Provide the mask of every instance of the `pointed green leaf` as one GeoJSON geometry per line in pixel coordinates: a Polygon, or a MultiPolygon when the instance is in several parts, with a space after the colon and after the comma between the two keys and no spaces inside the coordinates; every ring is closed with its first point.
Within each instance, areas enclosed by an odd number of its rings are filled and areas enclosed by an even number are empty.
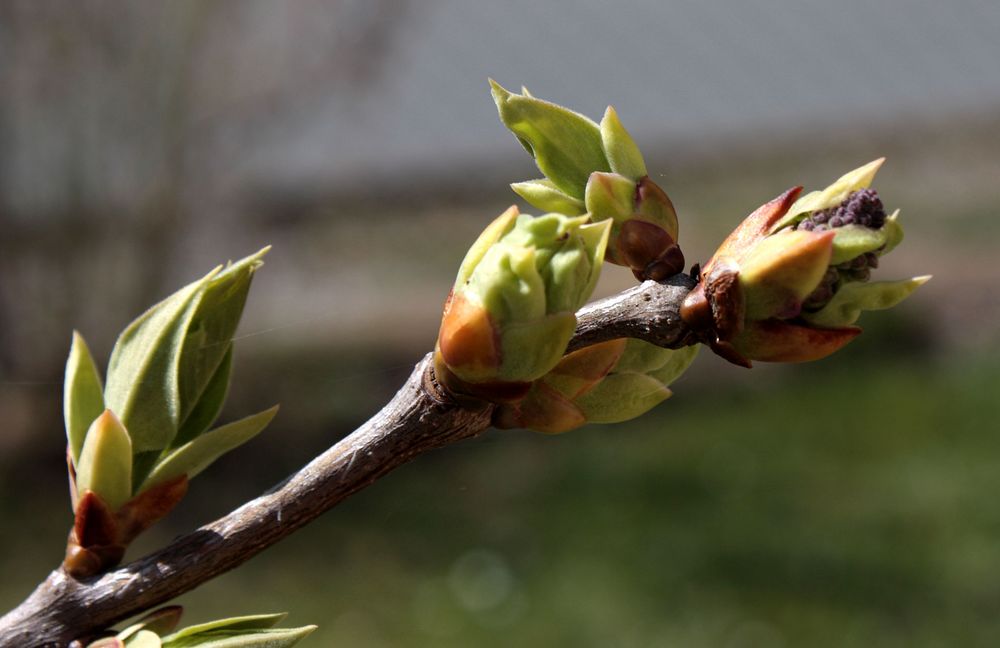
{"type": "Polygon", "coordinates": [[[649,372],[648,375],[656,379],[664,385],[669,386],[687,370],[697,356],[701,346],[697,344],[679,349],[673,350],[667,361],[659,369],[649,372]]]}
{"type": "Polygon", "coordinates": [[[126,648],[161,648],[162,644],[159,636],[150,630],[142,629],[137,632],[124,641],[126,648]]]}
{"type": "Polygon", "coordinates": [[[139,490],[143,490],[183,474],[191,479],[223,454],[247,441],[264,429],[278,411],[278,405],[269,409],[217,428],[200,436],[171,452],[156,465],[139,490]]]}
{"type": "Polygon", "coordinates": [[[860,282],[850,282],[841,287],[826,306],[814,313],[803,313],[803,318],[813,325],[826,328],[841,328],[852,324],[858,320],[863,310],[880,310],[893,307],[930,279],[930,276],[920,276],[908,280],[864,283],[860,282]]]}
{"type": "Polygon", "coordinates": [[[196,298],[222,267],[215,269],[201,279],[183,288],[151,308],[126,328],[117,341],[111,355],[105,391],[105,404],[117,414],[131,435],[134,449],[138,451],[162,450],[174,436],[181,418],[178,388],[178,365],[186,326],[192,316],[196,298]]]}
{"type": "Polygon", "coordinates": [[[100,376],[88,346],[80,334],[74,330],[72,342],[65,370],[64,389],[64,417],[69,448],[75,466],[78,462],[86,433],[91,424],[105,410],[100,376]]]}
{"type": "Polygon", "coordinates": [[[515,135],[534,158],[539,168],[560,190],[577,199],[583,199],[588,176],[595,171],[611,171],[603,150],[600,127],[585,116],[552,103],[529,96],[512,94],[494,81],[490,80],[493,95],[501,120],[515,135]]]}
{"type": "Polygon", "coordinates": [[[172,639],[168,637],[163,639],[163,648],[286,648],[294,645],[317,629],[315,624],[298,628],[237,631],[215,630],[202,633],[179,639],[172,639]]]}
{"type": "Polygon", "coordinates": [[[164,637],[164,641],[174,641],[192,636],[196,634],[217,630],[236,631],[267,629],[271,628],[286,617],[288,613],[272,613],[268,614],[247,615],[216,620],[209,622],[188,626],[171,635],[164,637]]]}
{"type": "Polygon", "coordinates": [[[549,179],[545,178],[510,184],[514,191],[531,205],[546,212],[554,212],[570,216],[581,215],[587,212],[583,202],[561,191],[549,179]]]}
{"type": "Polygon", "coordinates": [[[178,368],[178,391],[180,420],[184,421],[195,408],[208,385],[218,374],[217,370],[229,351],[232,340],[240,320],[254,273],[263,263],[262,258],[271,248],[266,247],[256,253],[228,266],[209,281],[197,299],[191,318],[185,328],[178,368]]]}
{"type": "Polygon", "coordinates": [[[206,386],[197,404],[181,425],[180,429],[171,443],[170,448],[176,448],[192,440],[206,431],[217,418],[224,404],[229,388],[232,364],[232,344],[229,344],[227,351],[212,378],[206,386]]]}
{"type": "Polygon", "coordinates": [[[132,486],[131,478],[132,458],[132,446],[128,433],[121,423],[110,410],[105,410],[92,424],[87,433],[76,469],[76,482],[78,495],[82,496],[85,491],[89,490],[100,496],[109,509],[114,511],[131,498],[132,486]]]}
{"type": "Polygon", "coordinates": [[[814,191],[799,198],[790,208],[786,215],[776,222],[769,232],[776,232],[800,219],[805,214],[839,205],[853,192],[869,187],[876,173],[884,162],[886,158],[880,158],[849,172],[822,191],[814,191]]]}
{"type": "Polygon", "coordinates": [[[656,379],[646,375],[630,373],[610,374],[592,389],[576,398],[574,402],[586,417],[588,422],[599,423],[613,423],[625,421],[640,416],[670,396],[672,392],[656,379]]]}
{"type": "Polygon", "coordinates": [[[609,105],[600,124],[600,129],[604,151],[612,171],[636,181],[647,174],[645,163],[637,145],[621,123],[614,108],[609,105]]]}

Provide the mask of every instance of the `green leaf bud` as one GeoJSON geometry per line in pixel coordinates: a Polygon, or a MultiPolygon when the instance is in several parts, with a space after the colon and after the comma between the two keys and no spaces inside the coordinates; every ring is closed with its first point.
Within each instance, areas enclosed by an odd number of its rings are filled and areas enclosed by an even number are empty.
{"type": "Polygon", "coordinates": [[[678,224],[673,205],[665,193],[646,176],[637,182],[617,173],[594,172],[589,178],[585,194],[585,205],[593,221],[612,220],[612,229],[606,257],[609,262],[629,267],[639,280],[652,279],[659,280],[683,270],[684,262],[683,256],[676,244],[678,224]]]}
{"type": "Polygon", "coordinates": [[[598,278],[611,223],[590,224],[588,218],[549,214],[537,217],[520,214],[512,207],[487,228],[470,250],[461,266],[456,283],[446,303],[438,343],[439,359],[456,378],[467,383],[527,383],[543,375],[559,361],[575,328],[575,312],[590,296],[598,278]]]}
{"type": "Polygon", "coordinates": [[[65,370],[64,391],[64,417],[70,455],[74,463],[78,463],[80,454],[87,431],[96,418],[105,410],[100,375],[86,342],[78,332],[74,331],[70,351],[65,370]]]}
{"type": "Polygon", "coordinates": [[[128,432],[111,410],[105,410],[91,425],[86,435],[76,467],[76,481],[78,497],[82,497],[85,492],[91,491],[100,497],[113,512],[130,499],[132,492],[132,445],[128,432]]]}

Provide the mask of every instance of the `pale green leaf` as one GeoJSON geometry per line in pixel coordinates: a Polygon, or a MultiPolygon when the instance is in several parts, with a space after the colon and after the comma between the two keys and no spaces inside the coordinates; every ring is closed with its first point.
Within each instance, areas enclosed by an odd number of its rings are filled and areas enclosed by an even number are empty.
{"type": "Polygon", "coordinates": [[[171,452],[156,465],[139,490],[143,490],[183,474],[191,479],[223,454],[247,441],[264,429],[278,411],[278,405],[266,410],[220,427],[201,435],[171,452]]]}
{"type": "Polygon", "coordinates": [[[587,211],[583,202],[561,191],[547,178],[510,184],[511,189],[534,207],[547,212],[554,212],[571,216],[582,215],[587,211]]]}
{"type": "Polygon", "coordinates": [[[591,172],[598,171],[611,171],[603,150],[600,127],[587,117],[558,105],[529,96],[512,94],[490,79],[493,97],[496,103],[501,121],[510,129],[534,158],[540,170],[563,192],[577,199],[584,198],[584,187],[591,172]]]}
{"type": "Polygon", "coordinates": [[[317,629],[315,625],[310,625],[297,628],[236,631],[232,630],[214,630],[176,639],[169,637],[163,638],[163,648],[286,648],[294,645],[317,629]]]}
{"type": "Polygon", "coordinates": [[[74,331],[71,347],[65,370],[64,389],[64,417],[69,448],[74,464],[78,463],[86,432],[92,423],[105,409],[99,372],[87,344],[78,332],[74,331]]]}
{"type": "Polygon", "coordinates": [[[614,108],[609,106],[600,124],[600,129],[604,151],[612,171],[636,181],[647,175],[646,166],[638,146],[621,123],[614,108]]]}
{"type": "Polygon", "coordinates": [[[132,446],[128,433],[121,423],[110,410],[105,410],[91,425],[87,433],[76,468],[76,482],[78,495],[82,496],[87,490],[94,492],[114,511],[131,498],[132,486],[132,446]]]}
{"type": "Polygon", "coordinates": [[[610,374],[592,389],[578,397],[573,401],[584,414],[588,422],[599,423],[613,423],[626,421],[643,414],[670,396],[671,392],[655,378],[642,374],[628,373],[610,374]]]}
{"type": "Polygon", "coordinates": [[[911,294],[914,290],[928,281],[931,276],[920,276],[911,279],[885,282],[851,282],[842,286],[825,307],[814,313],[802,313],[803,318],[811,324],[826,328],[839,328],[851,325],[858,320],[862,311],[887,309],[893,307],[911,294]]]}
{"type": "Polygon", "coordinates": [[[271,628],[286,617],[288,613],[272,613],[268,614],[247,615],[227,618],[189,626],[182,629],[171,635],[164,637],[164,641],[173,641],[209,631],[221,630],[232,631],[258,630],[271,628]]]}
{"type": "Polygon", "coordinates": [[[162,450],[175,435],[181,418],[178,385],[179,360],[186,327],[192,316],[197,297],[207,284],[221,269],[217,268],[201,279],[183,288],[151,308],[126,328],[119,338],[112,352],[105,391],[105,404],[117,414],[130,433],[135,451],[162,450]]]}

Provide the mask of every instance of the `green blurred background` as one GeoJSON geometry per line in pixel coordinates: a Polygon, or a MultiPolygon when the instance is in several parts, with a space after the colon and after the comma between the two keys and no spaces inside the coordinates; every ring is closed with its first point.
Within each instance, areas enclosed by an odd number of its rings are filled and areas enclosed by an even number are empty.
{"type": "MultiPolygon", "coordinates": [[[[440,307],[466,246],[514,198],[505,185],[538,173],[495,116],[486,76],[597,116],[613,102],[681,214],[681,241],[690,262],[704,260],[740,217],[792,184],[816,188],[874,157],[889,156],[876,184],[888,207],[900,207],[908,239],[878,271],[882,279],[932,273],[936,277],[898,310],[864,316],[865,334],[833,358],[804,366],[729,367],[706,352],[674,387],[675,397],[638,421],[557,436],[497,431],[417,459],[253,561],[183,597],[188,620],[288,609],[291,623],[321,625],[304,646],[985,646],[1000,643],[1000,437],[1000,306],[995,248],[1000,241],[1000,6],[988,0],[845,2],[490,2],[361,0],[133,3],[14,1],[0,4],[0,594],[0,610],[14,606],[58,563],[71,519],[64,478],[60,375],[73,328],[82,331],[99,359],[106,359],[118,331],[146,307],[219,262],[275,244],[255,282],[236,347],[235,379],[224,417],[232,419],[280,401],[283,410],[266,433],[198,477],[182,506],[134,547],[137,556],[261,493],[375,412],[433,344],[440,307]]],[[[628,273],[610,267],[602,278],[601,295],[630,286],[628,273]]]]}

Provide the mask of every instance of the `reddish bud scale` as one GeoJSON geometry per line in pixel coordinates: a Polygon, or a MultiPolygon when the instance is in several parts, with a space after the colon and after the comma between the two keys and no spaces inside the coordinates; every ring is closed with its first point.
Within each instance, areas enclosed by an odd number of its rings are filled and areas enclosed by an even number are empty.
{"type": "Polygon", "coordinates": [[[117,511],[111,511],[103,500],[93,491],[87,490],[76,502],[74,524],[69,535],[63,567],[68,574],[77,579],[89,578],[100,574],[117,565],[121,560],[129,543],[140,533],[167,514],[183,497],[187,490],[188,480],[184,474],[174,479],[145,490],[127,502],[117,511]]]}
{"type": "Polygon", "coordinates": [[[488,372],[500,366],[501,360],[499,335],[487,311],[477,304],[473,304],[461,294],[456,295],[453,291],[446,300],[439,335],[439,350],[444,360],[449,366],[466,368],[472,372],[488,372]]]}
{"type": "Polygon", "coordinates": [[[768,362],[805,362],[821,359],[837,351],[861,333],[861,329],[857,327],[849,327],[834,329],[815,328],[775,319],[750,323],[739,338],[732,342],[736,351],[757,360],[768,362]]]}

